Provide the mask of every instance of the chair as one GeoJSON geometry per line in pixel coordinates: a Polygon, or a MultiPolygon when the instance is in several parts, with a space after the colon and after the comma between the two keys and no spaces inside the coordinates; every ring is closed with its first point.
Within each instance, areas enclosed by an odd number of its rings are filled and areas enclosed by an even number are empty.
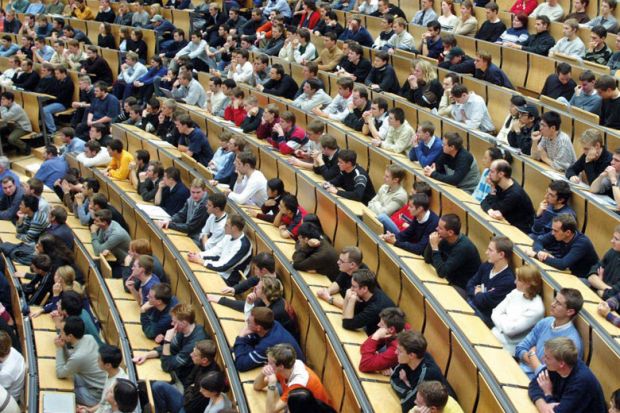
{"type": "Polygon", "coordinates": [[[526,86],[526,80],[528,72],[528,54],[520,50],[507,47],[502,47],[502,61],[501,67],[516,88],[522,87],[526,86]]]}
{"type": "Polygon", "coordinates": [[[111,69],[113,76],[113,80],[117,80],[120,68],[120,52],[117,50],[104,48],[100,48],[100,52],[102,57],[107,61],[111,69]]]}
{"type": "Polygon", "coordinates": [[[547,57],[531,53],[529,55],[529,68],[525,88],[528,91],[538,96],[543,88],[545,82],[549,74],[555,73],[555,60],[547,57]]]}

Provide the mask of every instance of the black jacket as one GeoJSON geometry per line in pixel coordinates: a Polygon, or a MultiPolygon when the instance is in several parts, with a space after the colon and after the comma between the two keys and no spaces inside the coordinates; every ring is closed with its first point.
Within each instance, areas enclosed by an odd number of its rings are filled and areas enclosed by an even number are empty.
{"type": "Polygon", "coordinates": [[[288,74],[284,74],[280,80],[269,80],[264,86],[263,92],[269,94],[282,97],[293,100],[298,88],[298,86],[294,79],[288,74]]]}
{"type": "Polygon", "coordinates": [[[380,68],[375,68],[373,67],[366,79],[365,84],[368,86],[375,84],[379,85],[382,91],[397,94],[400,89],[395,71],[391,65],[387,64],[380,68]]]}
{"type": "Polygon", "coordinates": [[[525,41],[520,43],[523,51],[529,52],[542,55],[547,56],[550,49],[554,46],[556,42],[555,40],[547,30],[543,32],[528,36],[530,37],[525,41]]]}

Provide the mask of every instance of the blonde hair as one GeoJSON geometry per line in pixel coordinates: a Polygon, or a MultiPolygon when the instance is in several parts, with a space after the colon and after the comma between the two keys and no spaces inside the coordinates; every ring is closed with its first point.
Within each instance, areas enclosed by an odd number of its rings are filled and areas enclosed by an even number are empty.
{"type": "Polygon", "coordinates": [[[69,291],[71,290],[81,294],[83,293],[82,287],[75,280],[76,275],[74,269],[70,266],[67,265],[59,267],[54,274],[59,276],[64,284],[63,291],[69,291]]]}
{"type": "Polygon", "coordinates": [[[273,277],[264,277],[261,279],[262,285],[263,293],[269,302],[273,302],[282,297],[283,293],[283,288],[281,282],[277,278],[273,277]]]}
{"type": "Polygon", "coordinates": [[[429,62],[421,59],[417,59],[412,62],[412,68],[419,66],[423,76],[422,80],[428,84],[432,81],[437,79],[437,74],[433,65],[429,62]]]}
{"type": "Polygon", "coordinates": [[[542,278],[540,273],[538,269],[531,265],[525,265],[516,269],[516,278],[523,282],[526,286],[524,293],[525,298],[531,300],[535,298],[536,296],[541,294],[542,288],[542,278]]]}

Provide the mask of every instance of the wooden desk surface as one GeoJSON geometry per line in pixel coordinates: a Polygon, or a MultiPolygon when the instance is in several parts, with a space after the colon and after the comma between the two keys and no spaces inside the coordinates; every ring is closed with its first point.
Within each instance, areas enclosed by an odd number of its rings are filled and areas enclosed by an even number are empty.
{"type": "Polygon", "coordinates": [[[191,238],[186,235],[181,236],[177,235],[169,235],[168,237],[175,247],[182,253],[193,252],[198,250],[198,248],[191,238]]]}
{"type": "Polygon", "coordinates": [[[345,344],[344,348],[351,363],[356,370],[356,374],[360,379],[364,379],[376,381],[386,383],[390,383],[390,377],[377,373],[364,373],[359,370],[359,366],[361,359],[360,346],[352,344],[345,344]]]}
{"type": "Polygon", "coordinates": [[[237,311],[233,309],[217,303],[211,303],[212,306],[219,319],[230,319],[240,321],[244,321],[244,313],[237,311]]]}
{"type": "Polygon", "coordinates": [[[248,404],[251,408],[252,412],[261,413],[266,412],[266,391],[255,391],[252,383],[244,383],[243,386],[244,391],[248,404]]]}
{"type": "Polygon", "coordinates": [[[205,293],[221,294],[222,290],[227,287],[226,283],[220,275],[214,272],[208,271],[203,266],[203,271],[194,273],[201,287],[205,293]]]}
{"type": "Polygon", "coordinates": [[[5,233],[15,233],[16,229],[15,230],[15,226],[11,221],[7,221],[3,220],[1,221],[0,222],[0,233],[4,234],[5,233]]]}
{"type": "Polygon", "coordinates": [[[232,348],[238,334],[245,325],[245,321],[231,320],[219,320],[230,348],[232,348]]]}
{"type": "Polygon", "coordinates": [[[140,324],[124,324],[128,339],[134,352],[144,352],[149,351],[153,349],[159,345],[153,340],[148,339],[143,332],[140,324]]]}
{"type": "Polygon", "coordinates": [[[313,272],[298,271],[298,273],[305,281],[308,285],[312,286],[329,287],[331,284],[331,282],[327,276],[313,272]]]}
{"type": "Polygon", "coordinates": [[[153,381],[157,380],[166,381],[170,381],[171,377],[169,373],[164,372],[161,368],[161,361],[158,359],[150,359],[141,365],[135,365],[136,371],[139,378],[145,380],[149,380],[153,381]]]}
{"type": "Polygon", "coordinates": [[[494,347],[502,349],[502,345],[480,318],[475,315],[451,312],[450,315],[457,325],[461,326],[461,329],[465,335],[472,344],[480,344],[494,347]]]}
{"type": "MultiPolygon", "coordinates": [[[[30,316],[31,324],[35,330],[46,330],[55,331],[55,324],[50,315],[44,313],[39,316],[34,318],[30,316]]],[[[43,308],[39,306],[30,306],[31,315],[38,312],[43,308]]]]}
{"type": "Polygon", "coordinates": [[[40,390],[61,390],[72,391],[74,388],[74,383],[72,379],[60,379],[56,377],[55,359],[46,359],[40,358],[36,361],[38,362],[39,384],[40,390]]]}
{"type": "Polygon", "coordinates": [[[502,389],[508,396],[516,408],[519,413],[537,413],[538,411],[534,404],[530,400],[527,389],[520,388],[507,386],[503,386],[502,389]]]}
{"type": "Polygon", "coordinates": [[[56,358],[56,347],[54,344],[54,340],[58,335],[56,331],[36,330],[34,333],[36,352],[38,358],[43,357],[52,358],[56,358]]]}
{"type": "Polygon", "coordinates": [[[282,238],[280,234],[279,229],[275,227],[272,223],[270,223],[263,221],[258,220],[254,222],[256,222],[262,231],[266,234],[268,238],[274,241],[281,243],[291,244],[295,245],[295,241],[292,239],[288,239],[282,238]]]}
{"type": "Polygon", "coordinates": [[[458,311],[469,314],[474,314],[473,310],[465,300],[452,286],[439,284],[428,283],[424,285],[430,290],[434,297],[438,300],[442,307],[448,311],[458,311]]]}
{"type": "Polygon", "coordinates": [[[584,310],[591,314],[599,323],[604,330],[609,333],[610,336],[615,337],[620,337],[620,328],[615,326],[610,322],[606,320],[603,316],[599,315],[597,310],[598,306],[598,303],[593,303],[585,302],[583,306],[584,310]]]}
{"type": "Polygon", "coordinates": [[[430,264],[426,264],[422,259],[416,258],[403,258],[404,263],[409,267],[418,278],[424,282],[430,282],[448,285],[449,284],[447,280],[438,276],[434,268],[430,264]]]}
{"type": "Polygon", "coordinates": [[[118,279],[106,278],[105,281],[108,288],[114,300],[124,299],[134,301],[134,299],[132,295],[124,290],[123,281],[122,279],[118,279]]]}
{"type": "Polygon", "coordinates": [[[573,288],[579,290],[583,296],[584,301],[598,304],[602,299],[592,290],[577,277],[571,274],[555,271],[547,271],[547,273],[550,277],[556,281],[563,287],[569,288],[573,288]]]}
{"type": "Polygon", "coordinates": [[[135,300],[116,300],[115,304],[120,316],[124,323],[140,323],[140,308],[138,304],[135,300]]]}
{"type": "Polygon", "coordinates": [[[367,381],[362,381],[361,384],[369,398],[369,400],[375,411],[380,412],[397,412],[401,411],[400,400],[388,383],[383,383],[367,381]]]}
{"type": "Polygon", "coordinates": [[[521,369],[518,364],[506,350],[476,345],[475,348],[485,361],[494,374],[500,384],[507,385],[515,385],[527,388],[529,384],[529,379],[521,369]]]}
{"type": "Polygon", "coordinates": [[[330,321],[337,335],[342,343],[351,343],[361,345],[365,341],[367,337],[363,330],[353,331],[344,329],[342,326],[342,314],[327,313],[326,316],[330,321]]]}

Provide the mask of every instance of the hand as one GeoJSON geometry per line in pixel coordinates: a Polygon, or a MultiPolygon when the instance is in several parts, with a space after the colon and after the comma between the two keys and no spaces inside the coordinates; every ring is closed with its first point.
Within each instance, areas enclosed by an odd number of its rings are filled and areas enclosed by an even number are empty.
{"type": "Polygon", "coordinates": [[[599,303],[597,310],[600,315],[604,317],[608,317],[606,316],[611,312],[611,308],[609,306],[607,302],[603,301],[604,302],[599,303]]]}
{"type": "Polygon", "coordinates": [[[371,142],[372,145],[376,147],[380,147],[382,143],[382,140],[380,139],[372,139],[371,142]]]}
{"type": "Polygon", "coordinates": [[[65,345],[65,343],[64,339],[61,338],[59,334],[54,340],[54,343],[56,347],[61,348],[65,345]]]}
{"type": "Polygon", "coordinates": [[[476,295],[482,292],[483,291],[482,286],[478,285],[476,287],[475,285],[474,295],[476,295]]]}
{"type": "Polygon", "coordinates": [[[214,294],[207,294],[207,298],[209,302],[215,303],[219,303],[221,296],[214,294]]]}
{"type": "Polygon", "coordinates": [[[204,262],[198,253],[191,252],[189,253],[188,254],[188,260],[191,262],[201,264],[204,262]]]}
{"type": "Polygon", "coordinates": [[[307,243],[308,246],[314,248],[318,248],[321,244],[320,240],[316,239],[313,238],[313,239],[308,240],[307,243]]]}
{"type": "Polygon", "coordinates": [[[533,141],[538,142],[542,137],[540,131],[534,131],[536,132],[532,132],[531,137],[533,141]]]}
{"type": "Polygon", "coordinates": [[[536,255],[536,257],[541,261],[543,262],[548,258],[553,256],[549,253],[545,251],[539,251],[536,255]]]}
{"type": "Polygon", "coordinates": [[[169,328],[171,329],[167,330],[164,336],[164,340],[167,341],[172,341],[172,340],[176,334],[176,329],[174,328],[169,328]]]}
{"type": "Polygon", "coordinates": [[[436,166],[434,162],[433,164],[425,167],[423,171],[424,175],[429,177],[433,174],[432,173],[436,171],[436,166]]]}
{"type": "Polygon", "coordinates": [[[18,278],[24,278],[26,275],[27,274],[23,271],[15,271],[14,276],[18,278]]]}
{"type": "Polygon", "coordinates": [[[224,294],[230,295],[234,295],[235,291],[233,287],[226,287],[222,289],[221,293],[224,294]]]}
{"type": "Polygon", "coordinates": [[[131,291],[135,291],[135,282],[131,276],[125,283],[125,286],[131,291]]]}
{"type": "Polygon", "coordinates": [[[390,244],[395,244],[396,240],[395,235],[389,231],[379,237],[386,242],[390,244]]]}
{"type": "Polygon", "coordinates": [[[576,183],[581,183],[581,179],[577,176],[572,176],[569,180],[571,181],[569,182],[576,183]]]}
{"type": "Polygon", "coordinates": [[[399,373],[399,378],[408,385],[409,385],[409,381],[408,380],[407,375],[404,369],[401,369],[399,373]]]}
{"type": "Polygon", "coordinates": [[[435,250],[437,250],[439,245],[440,239],[438,232],[435,231],[429,235],[429,244],[430,244],[432,249],[435,250]]]}
{"type": "Polygon", "coordinates": [[[146,354],[139,354],[141,355],[136,355],[132,360],[135,364],[140,365],[144,363],[147,359],[146,354]]]}
{"type": "Polygon", "coordinates": [[[159,334],[155,337],[154,341],[158,344],[160,344],[162,343],[164,339],[164,335],[163,334],[159,334]]]}
{"type": "Polygon", "coordinates": [[[322,288],[317,291],[317,296],[325,301],[328,301],[331,297],[331,296],[326,288],[322,288]]]}
{"type": "Polygon", "coordinates": [[[379,327],[372,335],[371,338],[377,341],[391,336],[387,328],[383,327],[379,327]]]}
{"type": "Polygon", "coordinates": [[[258,297],[256,293],[255,292],[251,292],[253,293],[248,294],[246,298],[246,302],[249,304],[253,304],[256,300],[258,297]]]}
{"type": "Polygon", "coordinates": [[[137,165],[135,161],[131,161],[128,166],[129,166],[130,171],[131,170],[135,170],[137,165]]]}
{"type": "Polygon", "coordinates": [[[500,211],[491,209],[489,210],[488,211],[488,215],[492,218],[498,220],[503,220],[503,215],[500,211]]]}
{"type": "Polygon", "coordinates": [[[62,290],[62,285],[59,283],[54,283],[52,290],[54,296],[56,297],[60,295],[63,289],[62,290]]]}
{"type": "Polygon", "coordinates": [[[544,393],[547,396],[551,395],[553,390],[553,388],[551,380],[549,379],[549,375],[548,370],[544,369],[539,375],[538,374],[537,381],[541,389],[544,393]]]}
{"type": "Polygon", "coordinates": [[[98,229],[97,225],[96,224],[92,224],[90,227],[91,234],[92,233],[96,233],[98,229]]]}
{"type": "Polygon", "coordinates": [[[393,369],[389,368],[382,370],[380,372],[381,375],[387,376],[391,376],[393,373],[393,369]]]}
{"type": "Polygon", "coordinates": [[[158,185],[159,188],[161,189],[165,188],[166,184],[163,180],[161,180],[158,185]]]}

